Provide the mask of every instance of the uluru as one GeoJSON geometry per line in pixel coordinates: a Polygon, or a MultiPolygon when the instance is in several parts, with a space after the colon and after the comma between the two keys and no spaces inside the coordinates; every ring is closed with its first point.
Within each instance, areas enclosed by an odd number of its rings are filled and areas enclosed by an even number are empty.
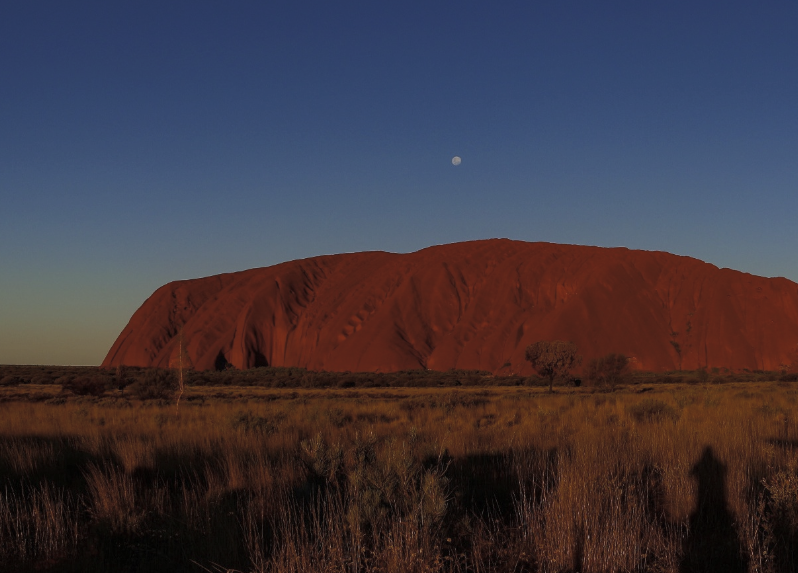
{"type": "Polygon", "coordinates": [[[132,317],[104,359],[103,366],[171,366],[182,349],[196,369],[292,366],[331,371],[374,371],[476,369],[506,374],[532,373],[523,350],[536,340],[556,339],[573,341],[586,360],[612,352],[628,355],[636,369],[655,371],[712,367],[773,370],[798,364],[798,284],[783,278],[765,278],[715,266],[696,259],[660,252],[493,239],[436,246],[411,253],[366,252],[314,257],[256,269],[166,284],[150,296],[132,317]]]}

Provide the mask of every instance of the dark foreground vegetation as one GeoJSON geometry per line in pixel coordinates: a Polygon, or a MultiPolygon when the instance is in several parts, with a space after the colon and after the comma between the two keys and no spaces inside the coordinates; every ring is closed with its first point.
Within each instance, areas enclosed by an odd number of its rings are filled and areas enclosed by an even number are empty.
{"type": "MultiPolygon", "coordinates": [[[[389,373],[308,371],[302,368],[288,367],[261,367],[247,370],[227,369],[220,371],[184,371],[187,386],[255,386],[267,388],[315,388],[434,387],[483,386],[548,386],[549,378],[539,376],[504,375],[474,370],[452,370],[444,372],[427,370],[412,370],[389,373]]],[[[733,371],[717,368],[688,371],[656,372],[626,371],[623,377],[608,381],[602,367],[604,362],[619,356],[611,354],[588,364],[583,377],[564,376],[554,380],[554,386],[569,386],[580,385],[605,387],[620,384],[687,384],[773,381],[798,382],[798,372],[788,371],[773,372],[758,370],[733,371]]],[[[133,384],[143,382],[148,375],[152,377],[158,370],[149,368],[127,367],[110,368],[53,366],[24,366],[0,365],[0,387],[24,384],[68,386],[92,386],[99,390],[121,389],[133,384]]]]}
{"type": "Polygon", "coordinates": [[[285,368],[188,374],[189,384],[178,408],[174,399],[175,375],[164,371],[2,367],[0,394],[0,571],[127,571],[419,572],[798,571],[798,430],[795,417],[798,389],[788,374],[701,372],[635,376],[615,385],[548,388],[546,379],[511,381],[478,373],[421,373],[332,375],[285,368]],[[375,379],[413,382],[376,387],[375,379]]]}

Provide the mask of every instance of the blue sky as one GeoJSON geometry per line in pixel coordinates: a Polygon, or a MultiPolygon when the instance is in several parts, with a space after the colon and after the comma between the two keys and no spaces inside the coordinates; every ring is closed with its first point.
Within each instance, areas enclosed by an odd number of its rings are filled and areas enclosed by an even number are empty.
{"type": "Polygon", "coordinates": [[[155,289],[168,281],[246,269],[322,254],[369,250],[409,252],[435,244],[493,237],[668,251],[759,275],[798,279],[798,9],[795,1],[517,2],[72,2],[3,2],[0,12],[0,363],[99,364],[130,316],[155,289]]]}

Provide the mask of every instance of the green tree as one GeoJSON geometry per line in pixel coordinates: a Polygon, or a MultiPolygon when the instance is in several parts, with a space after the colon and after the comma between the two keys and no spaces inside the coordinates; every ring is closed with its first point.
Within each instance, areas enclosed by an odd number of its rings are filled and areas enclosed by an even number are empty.
{"type": "Polygon", "coordinates": [[[556,377],[567,375],[572,368],[580,364],[582,357],[578,355],[577,347],[571,342],[557,341],[539,341],[526,347],[525,356],[537,373],[549,380],[549,391],[553,392],[553,382],[556,377]]]}

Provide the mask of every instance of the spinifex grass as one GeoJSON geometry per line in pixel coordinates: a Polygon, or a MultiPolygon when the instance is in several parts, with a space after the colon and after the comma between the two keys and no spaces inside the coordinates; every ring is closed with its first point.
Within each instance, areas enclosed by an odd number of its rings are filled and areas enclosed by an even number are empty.
{"type": "Polygon", "coordinates": [[[74,397],[27,403],[17,387],[14,400],[0,403],[0,569],[11,571],[327,571],[354,572],[687,571],[713,563],[727,571],[788,571],[798,569],[798,432],[795,427],[796,388],[788,384],[747,384],[635,387],[609,394],[574,389],[551,394],[526,388],[294,390],[188,388],[178,413],[172,403],[142,403],[115,392],[103,398],[74,397]]]}

